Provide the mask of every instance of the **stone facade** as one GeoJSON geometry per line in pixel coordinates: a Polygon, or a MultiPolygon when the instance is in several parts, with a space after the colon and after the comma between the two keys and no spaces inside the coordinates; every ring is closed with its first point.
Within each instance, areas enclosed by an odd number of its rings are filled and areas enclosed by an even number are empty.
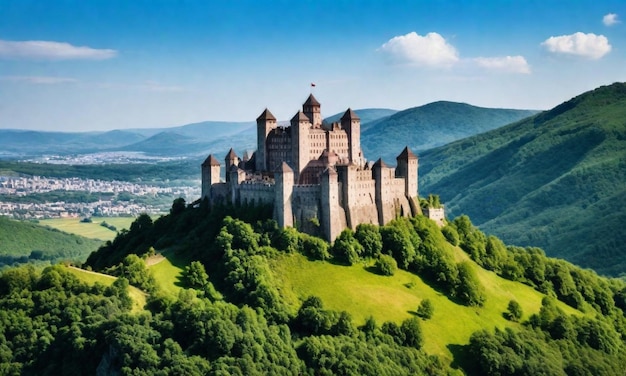
{"type": "Polygon", "coordinates": [[[280,126],[267,108],[257,119],[257,149],[250,158],[240,159],[232,148],[225,158],[225,181],[220,180],[220,162],[211,154],[202,165],[202,199],[207,198],[212,205],[219,202],[258,204],[272,204],[274,208],[274,217],[281,227],[292,226],[306,232],[320,232],[329,240],[333,240],[346,226],[355,229],[358,224],[367,223],[382,225],[399,216],[418,215],[418,158],[407,147],[397,156],[397,168],[389,167],[380,159],[374,163],[366,162],[360,146],[360,118],[349,108],[338,123],[323,124],[320,103],[311,94],[303,105],[302,111],[298,111],[287,126],[280,126]]]}

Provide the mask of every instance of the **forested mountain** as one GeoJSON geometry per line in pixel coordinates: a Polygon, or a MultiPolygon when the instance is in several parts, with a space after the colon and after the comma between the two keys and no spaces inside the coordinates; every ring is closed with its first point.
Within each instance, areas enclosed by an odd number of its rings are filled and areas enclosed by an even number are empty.
{"type": "Polygon", "coordinates": [[[408,146],[414,152],[418,154],[425,150],[439,146],[473,135],[506,125],[537,113],[533,110],[496,109],[478,107],[463,103],[440,101],[404,110],[372,122],[362,122],[361,144],[366,157],[375,160],[382,156],[383,160],[391,164],[395,164],[395,159],[404,146],[408,146]]]}
{"type": "Polygon", "coordinates": [[[12,220],[0,215],[0,267],[24,263],[56,263],[64,260],[82,262],[92,252],[101,246],[103,242],[61,232],[57,230],[30,223],[12,220]]]}
{"type": "Polygon", "coordinates": [[[619,375],[626,360],[626,284],[620,280],[609,280],[560,260],[547,258],[539,248],[506,247],[501,241],[478,230],[466,216],[458,217],[441,229],[425,217],[399,218],[385,226],[363,225],[343,232],[333,244],[291,228],[281,229],[270,218],[270,207],[191,207],[176,199],[169,214],[154,221],[142,214],[129,228],[90,256],[85,266],[118,277],[115,281],[100,278],[94,285],[93,272],[79,273],[59,265],[38,271],[31,267],[12,268],[0,274],[0,374],[156,374],[217,375],[234,374],[459,375],[559,375],[572,374],[619,375]],[[148,292],[145,309],[131,310],[138,299],[129,295],[129,283],[148,292]],[[167,258],[158,265],[151,261],[161,251],[167,258]]]}
{"type": "Polygon", "coordinates": [[[481,229],[498,236],[508,243],[524,246],[540,246],[551,256],[562,257],[584,267],[591,267],[601,273],[617,275],[626,271],[626,131],[626,83],[615,83],[580,95],[550,110],[508,126],[420,153],[420,194],[437,193],[447,205],[448,215],[468,214],[481,229]]]}

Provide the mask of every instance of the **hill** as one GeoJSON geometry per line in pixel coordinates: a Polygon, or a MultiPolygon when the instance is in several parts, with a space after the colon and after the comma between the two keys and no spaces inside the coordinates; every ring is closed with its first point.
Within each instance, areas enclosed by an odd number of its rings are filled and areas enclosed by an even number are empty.
{"type": "MultiPolygon", "coordinates": [[[[398,112],[397,110],[388,109],[380,108],[374,108],[370,109],[365,109],[353,110],[359,117],[361,121],[361,124],[365,124],[391,116],[398,112]]],[[[327,123],[339,122],[341,118],[345,112],[341,112],[323,119],[327,123]]]]}
{"type": "Polygon", "coordinates": [[[364,225],[355,232],[346,231],[332,244],[292,229],[280,229],[269,218],[271,208],[235,206],[236,207],[173,207],[170,215],[154,220],[143,214],[129,228],[90,256],[86,266],[119,277],[114,280],[101,275],[55,266],[38,271],[31,267],[12,268],[0,274],[0,334],[4,339],[2,370],[14,375],[68,372],[79,374],[107,373],[168,374],[361,374],[496,375],[505,374],[618,374],[626,358],[624,310],[626,306],[626,286],[623,281],[606,279],[562,261],[547,258],[539,250],[505,247],[499,240],[484,235],[463,216],[442,229],[424,217],[398,219],[383,227],[364,225]],[[129,283],[147,292],[144,310],[132,306],[144,295],[130,297],[129,283]]]}
{"type": "Polygon", "coordinates": [[[65,233],[58,230],[31,223],[16,221],[0,216],[0,267],[9,265],[32,262],[36,263],[40,262],[55,263],[66,260],[82,262],[86,259],[88,255],[102,245],[102,241],[65,233]]]}
{"type": "Polygon", "coordinates": [[[626,234],[623,230],[626,220],[626,83],[616,83],[580,95],[550,110],[513,124],[422,153],[420,161],[420,191],[423,195],[430,192],[439,194],[445,203],[450,217],[465,213],[484,231],[495,234],[508,243],[524,246],[532,245],[544,248],[549,255],[564,258],[584,267],[590,267],[604,274],[617,275],[626,271],[626,234]]]}
{"type": "Polygon", "coordinates": [[[379,155],[388,163],[395,164],[395,157],[404,146],[408,146],[416,153],[452,142],[456,140],[497,128],[535,114],[535,110],[494,109],[478,107],[463,103],[440,101],[401,111],[387,117],[368,123],[362,122],[361,144],[366,157],[377,159],[379,155]]]}

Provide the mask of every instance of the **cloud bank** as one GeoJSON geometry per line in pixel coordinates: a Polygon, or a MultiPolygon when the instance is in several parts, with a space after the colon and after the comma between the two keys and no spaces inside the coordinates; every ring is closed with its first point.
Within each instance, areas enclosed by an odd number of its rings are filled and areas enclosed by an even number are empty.
{"type": "Polygon", "coordinates": [[[459,59],[457,50],[451,45],[438,33],[432,32],[422,36],[413,31],[408,34],[394,37],[382,45],[379,49],[379,51],[386,53],[394,63],[405,64],[428,67],[448,67],[456,63],[459,59]]]}
{"type": "Polygon", "coordinates": [[[474,58],[473,61],[480,67],[490,70],[508,73],[530,74],[531,72],[529,65],[524,57],[519,55],[517,56],[493,57],[482,57],[474,58]]]}
{"type": "Polygon", "coordinates": [[[29,60],[103,60],[112,58],[117,55],[117,51],[110,49],[96,49],[84,46],[74,46],[68,43],[51,41],[12,41],[0,40],[0,58],[24,59],[29,60]]]}
{"type": "Polygon", "coordinates": [[[611,26],[620,22],[618,19],[618,15],[613,13],[608,13],[610,14],[606,14],[603,18],[603,24],[606,26],[611,26]]]}
{"type": "Polygon", "coordinates": [[[596,35],[592,33],[585,34],[581,32],[578,32],[573,34],[553,37],[550,37],[541,44],[547,51],[556,54],[587,58],[596,60],[601,58],[610,52],[612,47],[605,36],[601,35],[596,35]]]}

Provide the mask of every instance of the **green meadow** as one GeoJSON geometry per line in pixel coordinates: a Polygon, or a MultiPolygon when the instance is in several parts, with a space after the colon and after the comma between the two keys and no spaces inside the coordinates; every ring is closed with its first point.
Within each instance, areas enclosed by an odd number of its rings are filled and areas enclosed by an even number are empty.
{"type": "Polygon", "coordinates": [[[57,229],[64,232],[74,234],[93,239],[108,240],[113,240],[117,234],[117,232],[123,229],[129,229],[130,225],[135,219],[135,217],[98,217],[96,218],[92,218],[92,222],[90,223],[81,222],[81,218],[63,218],[45,219],[39,221],[41,225],[57,229]],[[117,231],[114,231],[101,225],[102,221],[108,224],[116,227],[117,231]]]}

